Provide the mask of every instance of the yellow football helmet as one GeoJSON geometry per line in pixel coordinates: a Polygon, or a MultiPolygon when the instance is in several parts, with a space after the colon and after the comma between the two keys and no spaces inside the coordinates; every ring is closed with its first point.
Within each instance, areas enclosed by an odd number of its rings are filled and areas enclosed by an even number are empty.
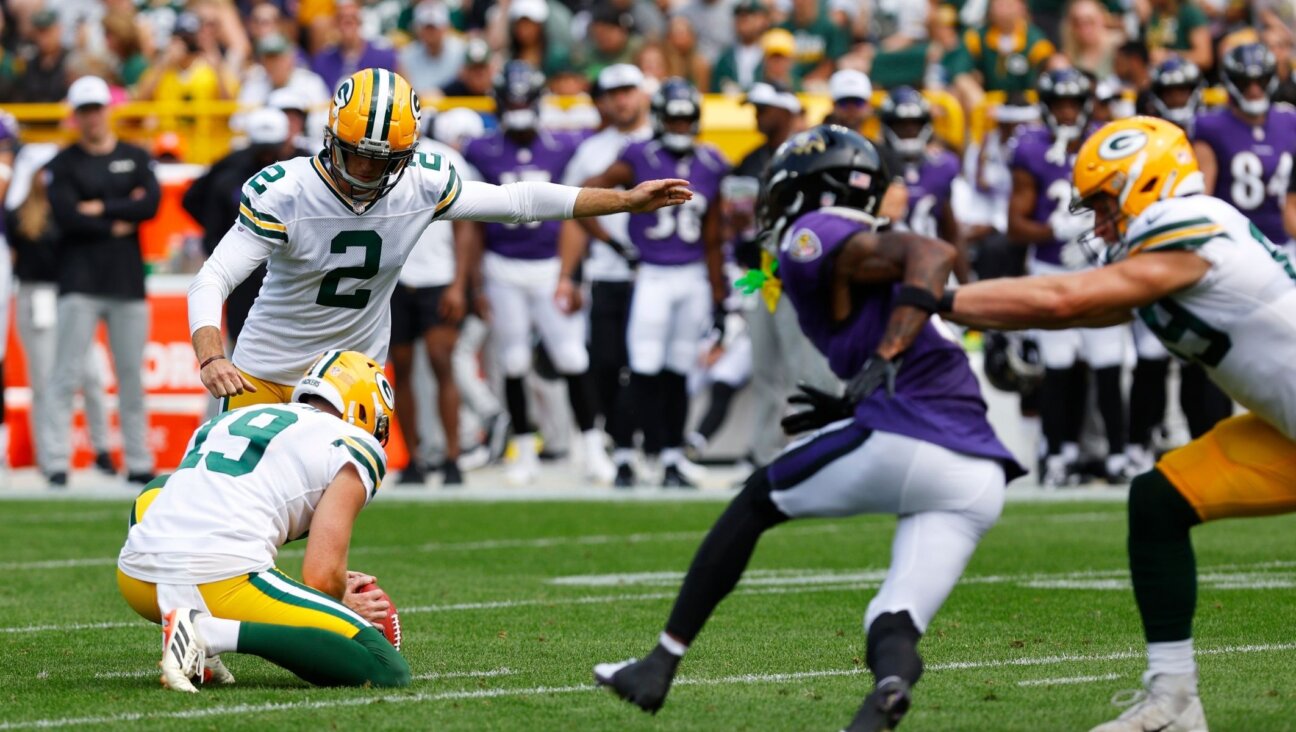
{"type": "Polygon", "coordinates": [[[1154,202],[1173,197],[1202,193],[1205,185],[1193,150],[1182,128],[1170,122],[1149,116],[1137,116],[1108,123],[1088,138],[1078,151],[1073,173],[1075,192],[1074,208],[1094,209],[1099,217],[1115,215],[1116,219],[1105,223],[1115,224],[1119,242],[1108,242],[1106,260],[1111,261],[1124,254],[1124,235],[1129,223],[1154,202]],[[1096,202],[1106,195],[1115,203],[1100,207],[1096,202]]]}
{"type": "Polygon", "coordinates": [[[359,204],[370,204],[382,197],[394,187],[414,154],[419,136],[421,112],[418,96],[404,78],[389,70],[372,68],[359,71],[342,81],[334,94],[325,131],[325,154],[330,172],[336,182],[350,188],[349,197],[359,204]],[[380,162],[368,175],[360,177],[348,165],[356,157],[380,162]]]}
{"type": "Polygon", "coordinates": [[[382,367],[370,358],[357,351],[331,350],[319,357],[310,367],[294,388],[291,399],[295,403],[310,395],[321,397],[339,411],[342,419],[372,434],[383,444],[387,442],[394,413],[395,395],[382,367]]]}

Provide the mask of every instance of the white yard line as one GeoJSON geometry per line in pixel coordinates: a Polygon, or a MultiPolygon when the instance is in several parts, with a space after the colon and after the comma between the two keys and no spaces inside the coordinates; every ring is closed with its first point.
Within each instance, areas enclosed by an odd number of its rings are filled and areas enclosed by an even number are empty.
{"type": "Polygon", "coordinates": [[[100,672],[94,673],[94,678],[103,679],[126,678],[160,677],[160,670],[156,668],[151,669],[146,669],[130,671],[120,671],[100,672]]]}
{"type": "Polygon", "coordinates": [[[1102,681],[1115,680],[1121,678],[1121,674],[1113,673],[1099,675],[1067,677],[1057,678],[1035,679],[1022,680],[1017,682],[1018,686],[1026,687],[1035,686],[1047,686],[1081,684],[1102,681]]]}
{"type": "Polygon", "coordinates": [[[494,669],[474,671],[461,671],[426,673],[412,676],[412,680],[434,680],[468,678],[489,678],[516,675],[518,671],[504,667],[494,669]]]}
{"type": "Polygon", "coordinates": [[[139,628],[150,627],[142,621],[137,622],[116,622],[80,623],[57,625],[36,625],[5,627],[0,627],[0,633],[10,634],[19,633],[31,633],[55,631],[68,631],[91,630],[110,629],[130,627],[135,627],[139,628]]]}
{"type": "MultiPolygon", "coordinates": [[[[311,710],[363,706],[376,703],[401,704],[488,698],[538,696],[573,693],[587,693],[595,689],[591,684],[563,686],[537,686],[521,688],[479,689],[430,693],[397,694],[327,700],[230,705],[165,712],[139,712],[87,717],[70,717],[0,722],[0,731],[27,729],[45,729],[167,719],[196,719],[282,711],[311,710]]],[[[675,685],[714,686],[793,682],[821,678],[862,675],[866,670],[862,667],[770,674],[748,674],[711,678],[679,678],[675,685]]],[[[1143,657],[1141,650],[1093,655],[1061,655],[1036,658],[972,661],[929,665],[928,670],[950,670],[1045,665],[1093,661],[1124,660],[1143,657]]],[[[1296,650],[1296,643],[1221,647],[1197,650],[1199,655],[1232,655],[1296,650]]]]}

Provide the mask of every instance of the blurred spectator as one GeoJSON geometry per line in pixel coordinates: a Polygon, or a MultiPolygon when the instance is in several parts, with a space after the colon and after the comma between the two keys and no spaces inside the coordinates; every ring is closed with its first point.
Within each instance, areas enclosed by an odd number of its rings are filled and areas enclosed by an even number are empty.
{"type": "Polygon", "coordinates": [[[415,7],[413,19],[415,38],[401,49],[399,54],[400,72],[426,103],[440,96],[440,89],[454,80],[463,66],[466,42],[451,30],[449,13],[444,4],[434,1],[421,3],[415,7]]]}
{"type": "Polygon", "coordinates": [[[285,26],[283,14],[279,6],[272,2],[260,2],[252,7],[246,18],[247,35],[252,48],[256,49],[259,42],[266,37],[278,34],[284,36],[290,29],[285,26]]]}
{"type": "Polygon", "coordinates": [[[1148,0],[1136,4],[1143,27],[1144,40],[1149,50],[1152,64],[1159,63],[1170,52],[1176,52],[1203,70],[1209,69],[1214,66],[1209,20],[1204,12],[1192,0],[1148,0]]]}
{"type": "Polygon", "coordinates": [[[1098,78],[1105,78],[1113,73],[1115,50],[1123,40],[1122,36],[1109,28],[1107,11],[1098,0],[1073,0],[1067,9],[1066,19],[1061,31],[1063,53],[1075,67],[1098,78]]]}
{"type": "Polygon", "coordinates": [[[609,5],[600,5],[595,8],[591,16],[588,32],[589,44],[582,69],[589,80],[595,79],[604,67],[619,63],[632,63],[642,45],[642,40],[634,36],[634,18],[628,13],[624,13],[609,5]]]}
{"type": "Polygon", "coordinates": [[[678,13],[688,19],[697,36],[698,49],[709,62],[714,63],[722,51],[735,43],[735,30],[734,7],[742,0],[686,0],[680,8],[677,3],[678,13]]]}
{"type": "Polygon", "coordinates": [[[67,93],[66,65],[67,53],[62,42],[62,29],[57,11],[46,9],[35,13],[31,19],[31,45],[25,49],[20,71],[15,80],[11,101],[23,103],[56,102],[63,100],[67,93]]]}
{"type": "Polygon", "coordinates": [[[142,50],[139,28],[133,16],[111,15],[104,16],[102,24],[106,48],[112,59],[115,74],[124,86],[130,88],[136,85],[148,68],[148,61],[142,50]]]}
{"type": "Polygon", "coordinates": [[[1268,26],[1261,32],[1265,43],[1274,53],[1278,71],[1279,85],[1277,90],[1274,94],[1274,102],[1279,103],[1296,104],[1296,76],[1293,72],[1293,34],[1285,25],[1268,26]]]}
{"type": "Polygon", "coordinates": [[[837,124],[862,133],[863,124],[872,114],[871,100],[873,92],[872,84],[868,76],[862,72],[854,70],[842,70],[834,73],[829,81],[829,94],[833,103],[833,110],[823,119],[822,124],[837,124]]]}
{"type": "Polygon", "coordinates": [[[796,91],[800,91],[800,77],[796,74],[795,57],[795,40],[791,33],[781,28],[775,28],[765,33],[762,38],[762,46],[764,57],[760,81],[783,86],[796,91]]]}
{"type": "Polygon", "coordinates": [[[487,96],[491,93],[493,74],[490,49],[483,39],[471,39],[465,48],[465,61],[457,79],[453,81],[442,89],[443,94],[448,97],[463,96],[487,96]]]}
{"type": "Polygon", "coordinates": [[[636,31],[646,40],[650,42],[656,42],[663,39],[667,31],[667,18],[662,9],[652,0],[605,0],[608,4],[620,11],[629,13],[632,17],[636,31]]]}
{"type": "MultiPolygon", "coordinates": [[[[16,300],[16,321],[31,392],[30,429],[37,467],[46,475],[50,472],[49,457],[50,439],[44,418],[48,408],[50,376],[54,370],[57,321],[58,228],[51,212],[43,168],[60,150],[54,142],[22,145],[14,159],[13,176],[4,198],[6,234],[13,263],[13,273],[19,284],[16,300]]],[[[81,386],[87,428],[97,468],[106,473],[116,472],[110,455],[108,416],[104,392],[103,373],[95,359],[87,359],[81,386]]]]}
{"type": "Polygon", "coordinates": [[[307,99],[291,87],[285,87],[271,92],[265,102],[267,106],[284,112],[288,119],[290,139],[296,147],[314,153],[322,148],[327,105],[311,105],[307,99]]]}
{"type": "Polygon", "coordinates": [[[929,87],[938,88],[944,85],[943,73],[937,63],[944,54],[944,45],[929,43],[929,4],[924,2],[907,2],[903,0],[873,0],[865,5],[871,10],[867,36],[875,41],[876,51],[869,67],[874,82],[885,89],[903,86],[923,86],[925,73],[930,65],[934,74],[928,82],[929,87]]]}
{"type": "Polygon", "coordinates": [[[249,69],[238,97],[240,104],[252,107],[259,107],[268,104],[271,94],[280,90],[289,90],[301,100],[307,110],[321,109],[329,103],[331,95],[323,80],[312,71],[297,64],[298,55],[292,43],[282,35],[272,34],[258,40],[257,51],[258,62],[249,69]]]}
{"type": "Polygon", "coordinates": [[[970,29],[964,33],[962,50],[951,63],[951,77],[968,70],[972,72],[983,90],[1011,92],[1032,89],[1037,75],[1047,61],[1056,53],[1056,49],[1040,29],[1030,23],[1023,0],[990,0],[986,25],[979,29],[970,29]]]}
{"type": "Polygon", "coordinates": [[[316,54],[312,61],[313,70],[322,78],[328,89],[335,89],[341,80],[363,68],[378,68],[394,70],[398,67],[396,52],[384,42],[371,42],[366,40],[362,32],[360,7],[352,0],[343,0],[337,3],[335,15],[337,34],[337,41],[335,45],[316,54]]]}
{"type": "Polygon", "coordinates": [[[247,32],[237,9],[231,0],[190,0],[187,7],[199,20],[199,27],[196,36],[199,51],[229,75],[236,78],[251,55],[252,49],[247,32]]]}
{"type": "Polygon", "coordinates": [[[108,124],[108,84],[96,77],[83,77],[70,87],[68,98],[77,128],[78,141],[61,152],[48,164],[50,208],[60,227],[58,271],[58,332],[51,386],[51,406],[46,416],[51,442],[46,474],[52,486],[65,485],[71,453],[71,423],[74,394],[83,379],[85,360],[100,321],[106,322],[118,386],[120,419],[129,483],[144,484],[152,480],[153,456],[149,445],[142,379],[144,351],[149,333],[149,311],[144,288],[145,271],[136,227],[156,214],[161,194],[146,151],[118,141],[108,124]]]}
{"type": "Polygon", "coordinates": [[[833,23],[820,0],[792,0],[792,12],[781,27],[791,32],[795,40],[796,76],[799,82],[814,81],[826,82],[834,67],[834,61],[848,50],[849,38],[844,28],[833,23]]]}
{"type": "Polygon", "coordinates": [[[569,68],[570,56],[567,44],[554,42],[546,30],[546,24],[550,19],[550,6],[543,0],[513,0],[509,7],[508,53],[510,59],[524,60],[536,68],[543,70],[547,77],[569,68]]]}
{"type": "MultiPolygon", "coordinates": [[[[0,101],[12,101],[14,92],[13,87],[17,76],[23,65],[23,60],[10,50],[12,46],[7,42],[0,44],[0,101]]],[[[0,39],[8,39],[10,28],[4,12],[0,12],[0,39]]]]}
{"type": "Polygon", "coordinates": [[[185,102],[235,99],[238,87],[238,81],[223,68],[225,64],[217,51],[203,51],[200,46],[199,36],[203,22],[197,15],[186,13],[178,17],[169,43],[139,82],[136,95],[141,99],[168,102],[185,102]]]}
{"type": "MultiPolygon", "coordinates": [[[[213,164],[206,174],[196,179],[184,195],[182,204],[185,210],[203,230],[203,246],[208,257],[238,218],[242,184],[262,169],[278,161],[312,154],[307,150],[295,148],[287,114],[274,108],[262,108],[249,113],[245,123],[249,146],[234,151],[213,164]]],[[[230,293],[226,301],[226,319],[231,345],[236,342],[251,307],[264,280],[265,268],[264,263],[230,293]]]]}
{"type": "Polygon", "coordinates": [[[761,0],[741,0],[734,7],[735,43],[725,48],[718,56],[713,67],[710,88],[714,91],[730,93],[745,91],[762,78],[764,54],[761,38],[770,27],[770,21],[768,9],[761,0]]]}
{"type": "MultiPolygon", "coordinates": [[[[1041,29],[1056,46],[1065,47],[1066,34],[1065,21],[1069,22],[1072,7],[1078,3],[1074,0],[1029,0],[1029,11],[1032,22],[1041,29]]],[[[1125,9],[1121,0],[1097,0],[1104,11],[1103,20],[1107,25],[1114,28],[1119,25],[1112,16],[1122,14],[1125,9]]]]}
{"type": "Polygon", "coordinates": [[[1125,88],[1134,92],[1138,98],[1135,106],[1140,110],[1148,109],[1146,97],[1151,83],[1151,67],[1148,49],[1141,41],[1129,41],[1117,48],[1113,64],[1113,73],[1125,88]]]}
{"type": "Polygon", "coordinates": [[[655,43],[646,43],[635,57],[633,65],[638,66],[646,77],[645,90],[650,89],[655,90],[660,82],[669,77],[665,51],[661,44],[655,43]]]}
{"type": "Polygon", "coordinates": [[[670,17],[664,50],[668,76],[676,76],[687,79],[702,93],[710,92],[710,65],[697,49],[697,37],[688,20],[683,15],[674,15],[670,17]]]}

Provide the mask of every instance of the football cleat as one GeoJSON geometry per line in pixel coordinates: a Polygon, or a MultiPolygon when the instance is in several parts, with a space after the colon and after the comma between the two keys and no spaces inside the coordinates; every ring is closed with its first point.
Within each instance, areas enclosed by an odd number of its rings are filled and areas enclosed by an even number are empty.
{"type": "Polygon", "coordinates": [[[690,480],[681,470],[680,466],[672,464],[665,466],[662,481],[662,487],[667,488],[690,489],[696,489],[697,485],[690,480]]]}
{"type": "Polygon", "coordinates": [[[608,686],[618,697],[639,707],[645,711],[654,714],[662,707],[668,693],[680,659],[659,645],[643,660],[632,659],[617,663],[603,663],[595,666],[594,675],[596,683],[601,686],[608,686]]]}
{"type": "Polygon", "coordinates": [[[1160,674],[1153,676],[1149,672],[1144,674],[1144,690],[1136,691],[1131,698],[1119,693],[1112,701],[1118,706],[1128,702],[1132,705],[1115,720],[1093,728],[1090,732],[1208,732],[1203,708],[1197,691],[1195,674],[1160,674]]]}
{"type": "Polygon", "coordinates": [[[464,485],[463,475],[457,462],[452,460],[447,459],[442,466],[442,485],[456,487],[464,485]]]}
{"type": "Polygon", "coordinates": [[[1048,489],[1076,486],[1080,484],[1080,476],[1076,468],[1076,462],[1063,455],[1048,455],[1044,461],[1044,469],[1041,478],[1041,486],[1048,489]]]}
{"type": "Polygon", "coordinates": [[[401,472],[398,482],[399,485],[416,485],[420,486],[425,484],[426,476],[425,471],[417,459],[411,458],[409,463],[401,472]]]}
{"type": "Polygon", "coordinates": [[[235,683],[235,677],[223,663],[218,655],[206,658],[203,671],[202,682],[209,684],[213,683],[224,685],[230,685],[235,683]]]}
{"type": "Polygon", "coordinates": [[[174,691],[193,693],[198,691],[191,679],[204,677],[206,653],[205,645],[197,631],[196,620],[203,613],[199,610],[190,608],[175,608],[165,616],[163,626],[163,654],[159,666],[162,672],[160,680],[163,686],[174,691]]]}
{"type": "Polygon", "coordinates": [[[897,676],[890,676],[880,681],[872,693],[866,698],[850,724],[843,732],[888,732],[895,729],[911,705],[910,686],[907,682],[897,676]]]}
{"type": "Polygon", "coordinates": [[[105,475],[112,476],[117,476],[117,471],[113,463],[111,456],[107,451],[96,452],[94,463],[94,467],[105,475]]]}
{"type": "Polygon", "coordinates": [[[628,463],[623,463],[616,467],[616,474],[613,483],[616,488],[632,488],[636,486],[637,482],[637,477],[632,466],[628,463]]]}
{"type": "Polygon", "coordinates": [[[591,432],[587,436],[585,444],[584,461],[584,475],[587,480],[598,485],[607,485],[612,483],[617,475],[617,468],[608,456],[604,448],[602,433],[591,432]]]}
{"type": "Polygon", "coordinates": [[[505,474],[506,481],[512,486],[524,486],[529,485],[537,479],[539,472],[539,462],[537,450],[537,438],[535,434],[518,435],[514,441],[516,452],[515,459],[508,467],[505,474]]]}

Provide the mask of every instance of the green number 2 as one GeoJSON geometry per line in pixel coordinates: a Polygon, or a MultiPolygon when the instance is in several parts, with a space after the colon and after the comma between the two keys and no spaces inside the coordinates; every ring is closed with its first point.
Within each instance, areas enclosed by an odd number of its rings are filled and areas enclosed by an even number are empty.
{"type": "Polygon", "coordinates": [[[340,267],[328,271],[322,280],[316,303],[322,306],[355,309],[363,309],[370,301],[371,289],[359,289],[347,294],[338,294],[340,282],[343,278],[366,280],[378,274],[381,255],[382,239],[376,232],[369,230],[339,232],[332,240],[330,251],[335,254],[343,253],[354,247],[363,247],[365,251],[364,263],[360,266],[340,267]]]}
{"type": "Polygon", "coordinates": [[[257,194],[263,194],[267,191],[266,184],[275,182],[285,176],[286,172],[282,166],[278,164],[274,164],[264,169],[251,179],[248,184],[257,194]]]}
{"type": "Polygon", "coordinates": [[[235,411],[214,419],[203,425],[196,436],[193,447],[180,464],[178,469],[193,468],[203,461],[209,471],[235,477],[243,476],[253,471],[263,456],[270,441],[285,429],[298,421],[298,415],[289,411],[269,409],[243,411],[235,411]],[[228,427],[228,433],[234,437],[245,438],[247,442],[238,459],[232,459],[219,447],[202,452],[212,427],[237,416],[228,427]],[[266,417],[270,418],[268,423],[257,425],[252,423],[266,417]]]}

